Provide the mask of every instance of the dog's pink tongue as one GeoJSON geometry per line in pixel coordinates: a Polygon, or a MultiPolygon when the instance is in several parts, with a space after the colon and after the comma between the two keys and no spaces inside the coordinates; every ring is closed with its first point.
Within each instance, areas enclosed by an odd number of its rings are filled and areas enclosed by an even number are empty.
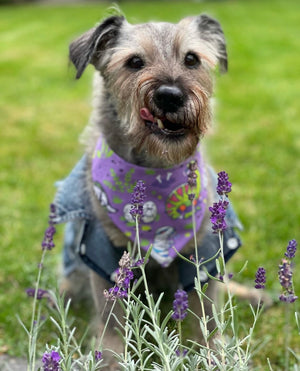
{"type": "Polygon", "coordinates": [[[140,111],[140,115],[142,119],[147,121],[154,122],[154,118],[153,116],[147,108],[142,108],[140,111]]]}

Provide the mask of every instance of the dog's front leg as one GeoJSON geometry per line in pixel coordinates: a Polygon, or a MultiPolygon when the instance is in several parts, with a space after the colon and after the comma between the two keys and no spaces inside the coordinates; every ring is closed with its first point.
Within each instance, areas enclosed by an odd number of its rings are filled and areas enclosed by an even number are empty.
{"type": "Polygon", "coordinates": [[[103,293],[105,289],[108,289],[109,283],[91,270],[90,276],[92,292],[97,312],[97,317],[96,326],[98,344],[103,350],[103,360],[107,367],[105,370],[110,371],[118,370],[118,364],[113,354],[113,351],[120,355],[122,353],[124,346],[121,338],[115,329],[118,327],[118,323],[114,316],[118,317],[118,321],[123,322],[123,312],[121,307],[118,302],[108,301],[105,298],[103,293]],[[110,315],[112,305],[114,305],[113,314],[115,315],[110,315]],[[105,330],[105,325],[108,320],[107,326],[105,330]],[[102,344],[99,344],[100,340],[102,344]],[[103,331],[105,331],[104,336],[103,331]]]}

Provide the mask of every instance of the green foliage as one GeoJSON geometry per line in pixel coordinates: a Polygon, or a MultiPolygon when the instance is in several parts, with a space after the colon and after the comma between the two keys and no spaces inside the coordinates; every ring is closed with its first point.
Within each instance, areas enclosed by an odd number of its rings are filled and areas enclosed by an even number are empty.
{"type": "MultiPolygon", "coordinates": [[[[300,210],[299,205],[300,161],[299,122],[300,51],[299,20],[300,3],[295,0],[267,0],[263,2],[256,1],[193,2],[165,2],[122,3],[122,10],[132,22],[142,22],[150,19],[176,21],[187,15],[206,12],[218,18],[222,24],[228,41],[229,71],[227,75],[217,77],[216,133],[204,140],[216,170],[227,170],[233,183],[232,199],[246,229],[242,234],[244,246],[230,264],[230,270],[239,271],[246,259],[249,263],[238,279],[252,284],[257,266],[264,265],[267,271],[267,287],[277,297],[279,286],[277,279],[277,268],[288,241],[293,238],[299,239],[300,210]]],[[[108,13],[104,4],[80,5],[73,6],[8,6],[0,8],[0,110],[1,114],[0,233],[1,239],[0,284],[0,349],[15,355],[24,355],[26,351],[26,334],[16,330],[16,313],[27,324],[31,317],[31,303],[24,293],[25,288],[33,286],[41,253],[40,245],[47,222],[48,206],[55,193],[54,182],[67,174],[84,151],[78,143],[78,137],[87,122],[90,111],[90,99],[92,68],[88,68],[80,81],[74,82],[74,70],[68,66],[68,44],[75,37],[92,26],[108,13]]],[[[253,336],[259,339],[270,335],[273,339],[261,349],[255,359],[256,364],[265,366],[267,356],[274,370],[283,368],[284,346],[284,310],[279,304],[263,314],[253,336]]],[[[48,256],[42,282],[49,287],[54,282],[58,264],[60,246],[48,256]]],[[[238,321],[247,328],[253,319],[248,307],[242,304],[238,321]]],[[[291,333],[291,348],[299,354],[299,338],[296,328],[291,333]]],[[[300,291],[300,273],[296,268],[294,280],[296,294],[300,291]]],[[[51,342],[51,332],[44,331],[45,342],[51,342]]],[[[62,232],[56,239],[57,247],[61,244],[62,232]]],[[[299,256],[295,261],[299,266],[299,256]]]]}

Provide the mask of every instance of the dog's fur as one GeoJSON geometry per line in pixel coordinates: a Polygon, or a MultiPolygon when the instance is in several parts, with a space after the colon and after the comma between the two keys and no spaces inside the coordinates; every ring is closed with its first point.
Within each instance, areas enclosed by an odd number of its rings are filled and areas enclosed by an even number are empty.
{"type": "MultiPolygon", "coordinates": [[[[121,157],[128,162],[147,167],[167,167],[178,164],[190,157],[195,152],[198,142],[210,125],[211,113],[210,100],[213,88],[212,76],[211,72],[219,61],[222,72],[227,70],[227,56],[223,32],[218,22],[205,15],[197,17],[186,18],[177,24],[163,23],[150,23],[131,26],[123,17],[113,17],[109,18],[74,41],[70,46],[70,58],[77,69],[77,79],[81,76],[89,62],[101,73],[96,73],[94,84],[94,107],[86,150],[91,159],[99,134],[103,134],[108,145],[121,157]],[[155,104],[154,94],[161,86],[176,86],[184,93],[184,104],[175,112],[166,112],[155,104]],[[142,107],[147,107],[154,117],[165,119],[175,126],[179,124],[186,132],[181,136],[164,135],[162,131],[157,134],[146,125],[140,114],[142,107]],[[198,66],[187,67],[184,62],[186,54],[195,54],[200,62],[198,66]],[[139,71],[129,67],[129,61],[135,57],[140,57],[145,64],[139,71]]],[[[127,238],[112,224],[105,211],[94,196],[91,188],[91,193],[95,212],[115,246],[126,246],[127,238]]]]}
{"type": "MultiPolygon", "coordinates": [[[[108,144],[117,154],[128,162],[142,166],[163,168],[178,164],[193,155],[200,139],[205,133],[211,122],[211,106],[210,102],[213,91],[212,72],[218,64],[221,72],[227,72],[227,55],[224,35],[219,23],[206,15],[183,18],[178,24],[164,23],[151,23],[131,25],[121,16],[114,16],[107,19],[81,36],[70,45],[70,58],[77,70],[77,79],[81,76],[88,64],[94,65],[96,72],[94,86],[94,107],[86,148],[90,162],[100,132],[104,137],[108,144]],[[165,128],[158,128],[157,117],[164,124],[165,128]]],[[[126,246],[128,239],[116,228],[107,215],[106,211],[95,197],[92,187],[91,175],[87,174],[90,194],[95,214],[102,224],[107,234],[115,246],[126,246]]],[[[94,273],[90,273],[94,297],[99,313],[103,311],[105,300],[101,292],[110,284],[94,273]]],[[[123,348],[120,340],[113,331],[114,324],[111,322],[104,345],[120,352],[123,348]]],[[[197,237],[199,242],[209,227],[209,218],[207,214],[197,237]]],[[[191,292],[190,301],[193,310],[201,315],[195,292],[191,292]]],[[[215,283],[211,281],[208,293],[215,301],[215,283]]],[[[163,280],[166,286],[174,284],[173,271],[170,281],[163,280]]],[[[184,248],[187,253],[194,245],[193,241],[184,248]]],[[[209,305],[206,309],[206,314],[210,315],[211,309],[209,305]]],[[[209,191],[208,204],[212,201],[209,191]]],[[[171,267],[165,271],[172,271],[171,267]]]]}

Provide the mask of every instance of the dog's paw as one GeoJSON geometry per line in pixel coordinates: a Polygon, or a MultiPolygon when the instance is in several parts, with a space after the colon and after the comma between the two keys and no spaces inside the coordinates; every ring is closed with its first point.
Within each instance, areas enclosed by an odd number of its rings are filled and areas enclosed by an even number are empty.
{"type": "Polygon", "coordinates": [[[59,294],[64,297],[66,303],[70,298],[73,303],[79,302],[87,298],[91,298],[91,290],[90,286],[89,277],[87,273],[79,271],[74,271],[69,275],[61,278],[59,285],[59,294]]]}
{"type": "MultiPolygon", "coordinates": [[[[240,284],[233,281],[229,281],[228,283],[230,292],[238,298],[241,299],[249,301],[251,305],[255,307],[258,305],[264,305],[264,309],[271,307],[274,303],[272,298],[270,294],[262,290],[255,289],[255,288],[240,284]]],[[[221,285],[224,287],[225,289],[225,285],[221,285]]]]}

